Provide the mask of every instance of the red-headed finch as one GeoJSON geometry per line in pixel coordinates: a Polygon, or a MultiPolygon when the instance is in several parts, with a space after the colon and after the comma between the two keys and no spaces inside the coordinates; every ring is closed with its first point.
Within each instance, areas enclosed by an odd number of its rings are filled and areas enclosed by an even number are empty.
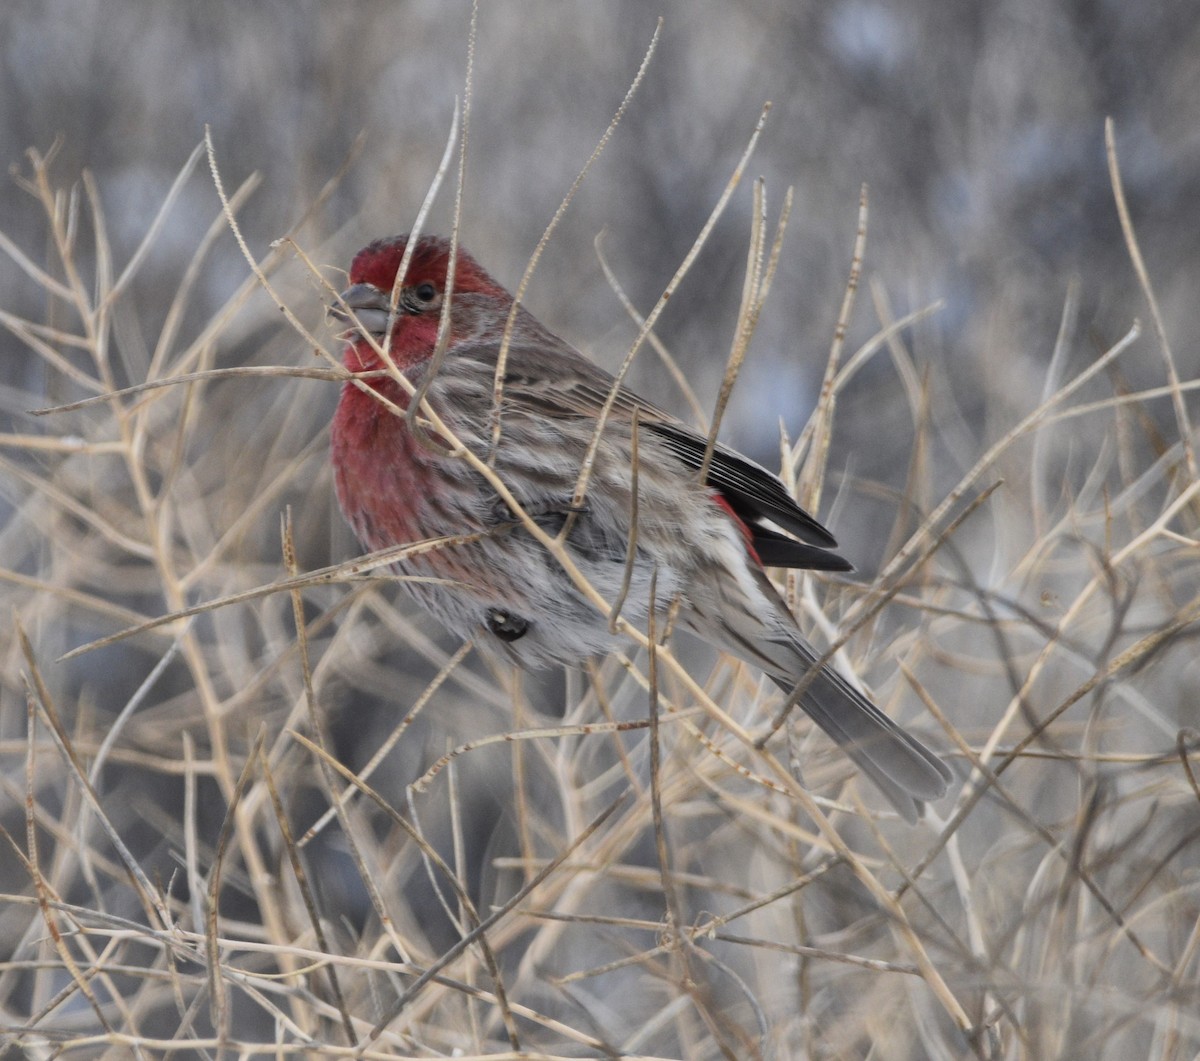
{"type": "MultiPolygon", "coordinates": [[[[678,597],[678,621],[701,638],[760,669],[790,693],[818,659],[763,570],[765,566],[848,571],[829,532],[798,506],[776,475],[718,444],[700,481],[707,438],[620,387],[601,436],[583,504],[572,505],[579,474],[614,379],[520,308],[507,352],[494,471],[533,520],[554,536],[570,521],[565,546],[574,564],[608,602],[617,600],[630,573],[621,615],[646,630],[653,572],[658,615],[678,597]],[[635,412],[637,441],[635,552],[628,564],[632,521],[635,412]]],[[[448,629],[529,667],[576,662],[619,644],[606,615],[582,595],[552,554],[521,526],[484,476],[442,444],[426,445],[371,390],[406,410],[409,396],[395,381],[384,375],[345,384],[332,426],[332,458],[340,507],[362,543],[373,550],[442,537],[465,539],[397,562],[409,591],[448,629]]],[[[451,297],[449,345],[432,381],[423,379],[433,357],[446,286],[450,247],[445,239],[421,236],[392,306],[393,288],[408,240],[399,236],[374,242],[354,258],[340,316],[353,324],[343,360],[350,370],[363,373],[384,368],[369,336],[385,347],[410,382],[426,387],[431,407],[462,444],[483,459],[492,452],[495,372],[513,297],[459,247],[451,297]]],[[[937,757],[874,706],[829,666],[810,682],[800,705],[911,821],[946,790],[952,774],[937,757]]]]}

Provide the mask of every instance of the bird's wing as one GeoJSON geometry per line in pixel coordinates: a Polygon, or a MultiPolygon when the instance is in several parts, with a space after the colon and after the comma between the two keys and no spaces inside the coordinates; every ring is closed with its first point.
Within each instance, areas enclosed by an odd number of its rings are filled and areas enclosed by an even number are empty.
{"type": "MultiPolygon", "coordinates": [[[[751,533],[755,549],[764,565],[842,571],[853,570],[851,563],[831,551],[838,544],[830,532],[797,504],[779,477],[748,458],[718,443],[712,450],[704,482],[719,492],[751,533]],[[766,519],[788,532],[787,536],[760,524],[766,519]]],[[[563,341],[547,332],[534,343],[515,343],[510,347],[505,374],[506,402],[517,402],[541,415],[553,417],[576,416],[595,419],[613,391],[615,380],[611,375],[589,361],[563,341]]],[[[629,429],[636,411],[640,427],[653,433],[682,465],[699,472],[708,446],[708,438],[622,386],[616,388],[609,416],[611,427],[629,429]]]]}
{"type": "MultiPolygon", "coordinates": [[[[822,525],[799,506],[778,477],[751,460],[719,444],[713,450],[705,481],[723,494],[741,518],[748,520],[768,519],[806,542],[826,549],[837,546],[836,540],[822,525]]],[[[668,420],[645,425],[663,438],[671,452],[684,464],[697,470],[701,468],[708,443],[708,439],[678,421],[668,420]]]]}

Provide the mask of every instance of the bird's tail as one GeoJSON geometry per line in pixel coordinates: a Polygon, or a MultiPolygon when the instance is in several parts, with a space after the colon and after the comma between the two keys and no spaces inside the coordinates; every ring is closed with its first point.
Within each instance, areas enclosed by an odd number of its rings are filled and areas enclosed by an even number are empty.
{"type": "MultiPolygon", "coordinates": [[[[922,814],[925,801],[943,796],[953,775],[940,758],[904,730],[846,681],[831,665],[825,665],[808,683],[799,705],[888,798],[905,819],[914,823],[922,814]]],[[[779,596],[768,586],[762,587],[764,597],[775,610],[778,623],[765,625],[756,608],[742,607],[727,597],[715,623],[711,618],[696,631],[750,664],[759,667],[790,695],[818,663],[819,657],[804,640],[779,596]]]]}
{"type": "MultiPolygon", "coordinates": [[[[946,791],[952,776],[942,760],[899,726],[827,665],[810,682],[799,704],[819,727],[837,743],[849,757],[885,795],[906,820],[913,823],[921,817],[925,801],[940,798],[946,791]]],[[[808,646],[802,644],[795,647],[803,663],[800,672],[792,676],[771,670],[770,677],[789,695],[817,661],[808,646]]]]}

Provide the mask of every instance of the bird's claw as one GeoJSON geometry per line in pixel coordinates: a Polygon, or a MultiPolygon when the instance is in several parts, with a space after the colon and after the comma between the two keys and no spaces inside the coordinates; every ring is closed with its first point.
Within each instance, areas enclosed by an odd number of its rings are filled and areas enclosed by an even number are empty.
{"type": "Polygon", "coordinates": [[[510,643],[522,637],[528,629],[530,623],[522,617],[497,608],[493,608],[488,611],[485,619],[488,629],[501,640],[510,643]]]}

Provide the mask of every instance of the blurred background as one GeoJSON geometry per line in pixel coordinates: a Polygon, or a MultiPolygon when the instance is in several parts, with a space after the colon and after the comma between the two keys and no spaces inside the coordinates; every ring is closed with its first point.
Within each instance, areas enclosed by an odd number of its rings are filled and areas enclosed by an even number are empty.
{"type": "MultiPolygon", "coordinates": [[[[751,223],[751,178],[763,176],[772,226],[789,186],[796,196],[777,277],[724,423],[723,439],[778,468],[781,426],[793,440],[811,416],[845,292],[863,183],[870,206],[863,286],[848,330],[847,357],[893,319],[937,304],[888,351],[869,359],[839,394],[821,511],[866,585],[990,444],[1143,319],[1142,337],[1086,398],[1163,385],[1164,359],[1119,226],[1105,154],[1104,119],[1112,117],[1128,203],[1181,379],[1200,375],[1200,23],[1194,3],[888,0],[514,0],[480,5],[461,241],[504,284],[515,287],[540,236],[622,100],[663,15],[662,37],[630,109],[549,244],[525,301],[545,323],[611,369],[637,331],[604,280],[594,240],[640,311],[652,308],[722,192],[767,100],[773,107],[743,183],[656,330],[710,409],[734,334],[751,223]],[[928,388],[922,420],[901,380],[903,361],[928,388]]],[[[135,702],[99,788],[117,797],[123,834],[156,881],[181,873],[183,790],[183,731],[210,757],[218,713],[236,760],[265,720],[281,767],[296,760],[273,741],[305,716],[288,599],[223,610],[195,622],[198,646],[147,635],[59,664],[61,653],[137,621],[275,579],[280,573],[279,514],[291,503],[301,571],[357,555],[333,501],[325,432],[338,392],[333,383],[280,378],[223,382],[154,403],[126,438],[102,406],[39,420],[26,411],[92,394],[66,367],[95,375],[96,337],[38,357],[14,320],[88,332],[28,263],[65,276],[25,150],[56,151],[48,172],[84,289],[104,293],[103,231],[118,275],[139,247],[208,125],[226,189],[257,181],[237,210],[243,235],[284,301],[330,352],[326,293],[281,237],[290,236],[335,288],[362,244],[409,228],[437,167],[465,81],[470,8],[463,0],[270,0],[167,4],[143,0],[6,0],[0,12],[0,156],[3,160],[0,370],[0,543],[6,572],[2,701],[6,828],[22,835],[26,659],[9,614],[19,615],[62,713],[89,755],[123,707],[135,702]],[[144,482],[116,460],[28,442],[41,434],[123,446],[146,461],[144,482]],[[169,650],[148,696],[137,692],[169,650]]],[[[893,665],[915,651],[926,686],[976,745],[1014,699],[1066,605],[1145,527],[1185,486],[1167,486],[1185,442],[1170,402],[1158,397],[1128,422],[1082,417],[1009,454],[971,489],[1006,481],[988,514],[960,531],[947,573],[922,587],[949,609],[988,605],[948,631],[910,602],[890,608],[850,649],[887,707],[941,736],[893,665]],[[1114,543],[1107,494],[1126,501],[1114,543]]],[[[940,887],[980,871],[980,907],[945,915],[972,945],[934,945],[947,970],[978,988],[976,1022],[1032,1001],[1020,991],[997,1003],[995,968],[1063,987],[1063,1007],[1093,1027],[1112,994],[1070,993],[1100,968],[1131,995],[1111,1018],[1129,1038],[1057,1040],[1057,1012],[1024,1013],[1032,1056],[1167,1056],[1200,1038],[1187,1020],[1137,1017],[1164,984],[1196,986],[1195,946],[1169,943],[1197,914],[1194,803],[1127,772],[1115,786],[1147,802],[1095,804],[1095,773],[1051,745],[1048,759],[1018,764],[1025,809],[1070,848],[1075,824],[1104,805],[1114,813],[1108,851],[1130,851],[1107,909],[1150,886],[1132,867],[1167,858],[1177,920],[1147,930],[1161,957],[1082,970],[1072,940],[1053,958],[1017,944],[1047,850],[1031,821],[980,804],[940,887]],[[1159,797],[1159,831],[1134,838],[1159,797]],[[987,941],[968,931],[991,916],[1001,928],[987,941]]],[[[251,278],[199,158],[105,323],[106,386],[216,366],[322,364],[251,278]]],[[[344,587],[306,594],[323,710],[338,757],[360,769],[456,648],[386,588],[347,595],[344,587]]],[[[457,768],[465,827],[440,803],[425,809],[427,832],[445,854],[459,828],[464,882],[481,908],[512,893],[517,853],[556,853],[581,822],[539,806],[553,825],[532,830],[513,792],[547,793],[563,780],[543,758],[515,767],[509,749],[486,749],[457,768]]],[[[601,716],[580,675],[531,676],[516,690],[471,660],[418,720],[375,780],[394,800],[441,752],[469,737],[516,726],[601,716]]],[[[1037,671],[1042,713],[1138,637],[1183,615],[1195,592],[1194,541],[1152,544],[1105,582],[1104,604],[1066,641],[1064,669],[1037,671]]],[[[1167,755],[1180,728],[1199,726],[1186,625],[1115,697],[1124,713],[1106,729],[1107,682],[1060,738],[1135,756],[1167,755]]],[[[796,980],[827,1056],[926,1056],[934,1039],[950,1056],[965,1043],[912,1000],[884,1046],[874,1035],[905,992],[852,980],[796,980]]],[[[578,1006],[598,1038],[672,1056],[718,1056],[676,1028],[645,1030],[664,1002],[635,978],[608,973],[592,996],[539,986],[531,1003],[567,1021],[578,1006]]],[[[799,1056],[793,979],[759,957],[710,985],[715,1011],[769,1033],[779,1056],[799,1056]],[[746,983],[763,1007],[738,1010],[746,983]]],[[[761,934],[802,942],[820,935],[892,959],[885,922],[838,936],[869,905],[844,868],[806,890],[820,900],[761,934]]],[[[728,881],[766,854],[729,809],[717,817],[738,835],[716,845],[704,795],[691,794],[675,834],[688,866],[728,881]]],[[[371,922],[371,897],[332,827],[310,846],[340,949],[350,952],[371,922]]],[[[381,872],[401,893],[433,954],[458,937],[418,856],[376,820],[381,872]]],[[[515,933],[513,968],[529,976],[629,953],[613,940],[538,950],[515,933]]],[[[10,966],[0,976],[8,1026],[20,1025],[68,981],[41,981],[10,966]]],[[[633,387],[684,417],[689,407],[653,353],[639,355],[633,387]]],[[[193,814],[204,845],[214,845],[230,792],[202,770],[193,814]]],[[[18,904],[0,911],[14,963],[43,945],[44,927],[18,904]]],[[[288,797],[300,832],[328,805],[312,764],[288,797]]],[[[615,795],[614,753],[586,747],[568,773],[615,795]]],[[[121,889],[63,870],[79,901],[137,915],[121,889]]],[[[655,887],[608,880],[627,916],[663,917],[655,887]]],[[[69,776],[46,767],[46,814],[61,823],[77,811],[69,776]]],[[[222,912],[259,925],[261,897],[236,873],[222,912]]],[[[643,716],[644,701],[609,671],[618,715],[643,716]]],[[[687,919],[737,899],[698,886],[687,919]]],[[[653,833],[633,830],[632,861],[654,870],[653,833]]],[[[776,883],[813,868],[804,853],[762,872],[776,883]]],[[[425,228],[449,230],[452,173],[425,228]]],[[[179,1018],[158,999],[146,1024],[168,1034],[179,1018]]],[[[14,862],[0,883],[6,893],[28,892],[28,874],[14,862]]],[[[830,756],[805,781],[845,780],[845,767],[830,756]]],[[[892,852],[911,863],[922,849],[898,831],[892,852]]],[[[855,599],[834,587],[826,599],[836,618],[855,599]]],[[[246,1035],[271,1023],[259,1012],[240,1013],[246,1035]]],[[[543,1030],[546,1049],[588,1051],[543,1030]]],[[[195,880],[173,885],[180,903],[194,901],[195,880]]],[[[86,1029],[86,1009],[62,1027],[86,1029]]]]}

